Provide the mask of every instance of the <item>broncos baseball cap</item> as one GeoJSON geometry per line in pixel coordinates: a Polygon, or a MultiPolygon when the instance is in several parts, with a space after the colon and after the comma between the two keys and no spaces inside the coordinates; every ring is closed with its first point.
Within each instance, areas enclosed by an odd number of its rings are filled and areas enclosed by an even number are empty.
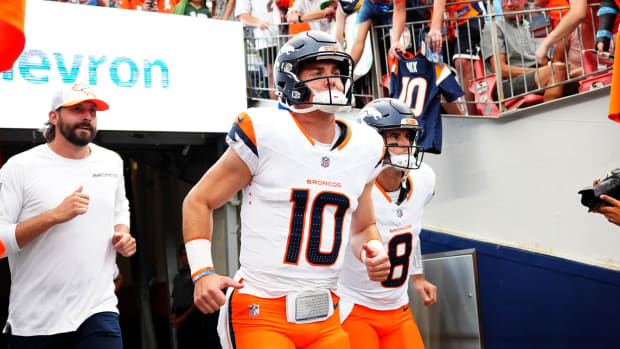
{"type": "Polygon", "coordinates": [[[98,99],[90,86],[83,83],[73,83],[75,84],[65,85],[54,94],[51,105],[52,110],[56,110],[61,107],[68,107],[87,101],[93,102],[96,106],[96,111],[103,111],[109,109],[109,105],[105,101],[98,99]]]}

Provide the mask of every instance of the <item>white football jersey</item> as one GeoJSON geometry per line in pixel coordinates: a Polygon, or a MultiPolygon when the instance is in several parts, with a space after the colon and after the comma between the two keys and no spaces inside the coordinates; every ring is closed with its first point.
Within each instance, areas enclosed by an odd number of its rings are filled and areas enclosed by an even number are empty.
{"type": "Polygon", "coordinates": [[[257,108],[238,115],[227,138],[228,143],[247,165],[253,176],[251,183],[243,189],[243,198],[241,210],[241,243],[240,260],[241,266],[236,278],[243,278],[245,286],[240,292],[266,298],[281,297],[293,291],[322,288],[335,289],[339,272],[348,242],[352,212],[357,208],[358,199],[367,183],[372,182],[380,170],[380,162],[383,155],[383,142],[380,136],[368,126],[337,120],[340,131],[338,139],[333,146],[318,143],[310,138],[289,111],[257,108]]]}
{"type": "Polygon", "coordinates": [[[382,282],[371,281],[367,275],[365,265],[354,255],[352,249],[347,249],[344,260],[344,264],[338,284],[337,293],[345,302],[351,302],[378,310],[389,310],[396,309],[409,303],[407,292],[409,281],[409,275],[422,274],[422,266],[419,236],[421,230],[423,211],[434,195],[435,187],[435,175],[433,170],[427,165],[423,163],[419,169],[410,171],[408,179],[410,189],[406,198],[398,206],[375,180],[373,191],[373,203],[375,211],[377,226],[390,259],[391,267],[390,274],[387,280],[382,282]]]}

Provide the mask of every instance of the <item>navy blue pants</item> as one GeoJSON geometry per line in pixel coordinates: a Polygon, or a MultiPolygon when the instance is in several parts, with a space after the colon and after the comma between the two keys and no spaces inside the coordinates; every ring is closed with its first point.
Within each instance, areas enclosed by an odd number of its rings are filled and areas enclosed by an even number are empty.
{"type": "Polygon", "coordinates": [[[118,318],[118,314],[111,312],[101,312],[93,315],[84,321],[76,331],[52,335],[34,336],[16,336],[9,333],[8,340],[8,348],[11,349],[72,349],[123,349],[121,333],[118,318]]]}

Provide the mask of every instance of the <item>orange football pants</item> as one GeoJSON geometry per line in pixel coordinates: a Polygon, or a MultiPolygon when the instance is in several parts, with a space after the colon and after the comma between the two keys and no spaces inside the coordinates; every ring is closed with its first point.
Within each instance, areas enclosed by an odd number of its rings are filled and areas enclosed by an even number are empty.
{"type": "MultiPolygon", "coordinates": [[[[286,297],[271,299],[261,298],[246,294],[239,294],[236,289],[230,298],[230,315],[233,331],[231,340],[235,343],[237,349],[257,349],[261,348],[278,349],[293,349],[297,348],[310,349],[331,348],[335,349],[350,348],[348,337],[340,325],[339,313],[336,308],[331,317],[323,321],[304,324],[289,323],[286,318],[286,297]],[[250,306],[254,306],[252,313],[250,310],[250,306]]],[[[332,294],[334,306],[338,304],[339,299],[336,295],[332,294]]]]}
{"type": "Polygon", "coordinates": [[[375,310],[356,304],[351,312],[342,325],[345,331],[348,333],[351,344],[351,348],[358,349],[424,349],[424,345],[418,328],[414,321],[408,305],[402,307],[394,310],[375,310]]]}

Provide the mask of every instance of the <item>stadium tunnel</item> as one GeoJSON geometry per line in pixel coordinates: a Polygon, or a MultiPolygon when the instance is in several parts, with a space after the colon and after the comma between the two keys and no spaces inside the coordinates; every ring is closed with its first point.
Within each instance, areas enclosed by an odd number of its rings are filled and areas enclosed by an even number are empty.
{"type": "MultiPolygon", "coordinates": [[[[117,293],[124,348],[175,348],[174,332],[169,320],[173,279],[177,272],[179,247],[183,244],[182,227],[182,203],[186,194],[226,149],[225,134],[220,133],[137,132],[116,131],[99,131],[94,143],[115,151],[121,156],[124,162],[126,193],[130,203],[131,217],[131,232],[137,241],[137,253],[128,259],[119,255],[116,261],[124,281],[117,293]]],[[[230,274],[238,268],[238,205],[235,199],[223,206],[214,212],[213,258],[217,273],[230,274]]],[[[0,129],[0,165],[4,164],[10,157],[44,142],[41,132],[30,129],[0,129]]],[[[8,258],[0,259],[0,323],[4,324],[8,315],[10,280],[8,258]]],[[[7,347],[5,336],[0,335],[0,349],[7,347]]]]}

